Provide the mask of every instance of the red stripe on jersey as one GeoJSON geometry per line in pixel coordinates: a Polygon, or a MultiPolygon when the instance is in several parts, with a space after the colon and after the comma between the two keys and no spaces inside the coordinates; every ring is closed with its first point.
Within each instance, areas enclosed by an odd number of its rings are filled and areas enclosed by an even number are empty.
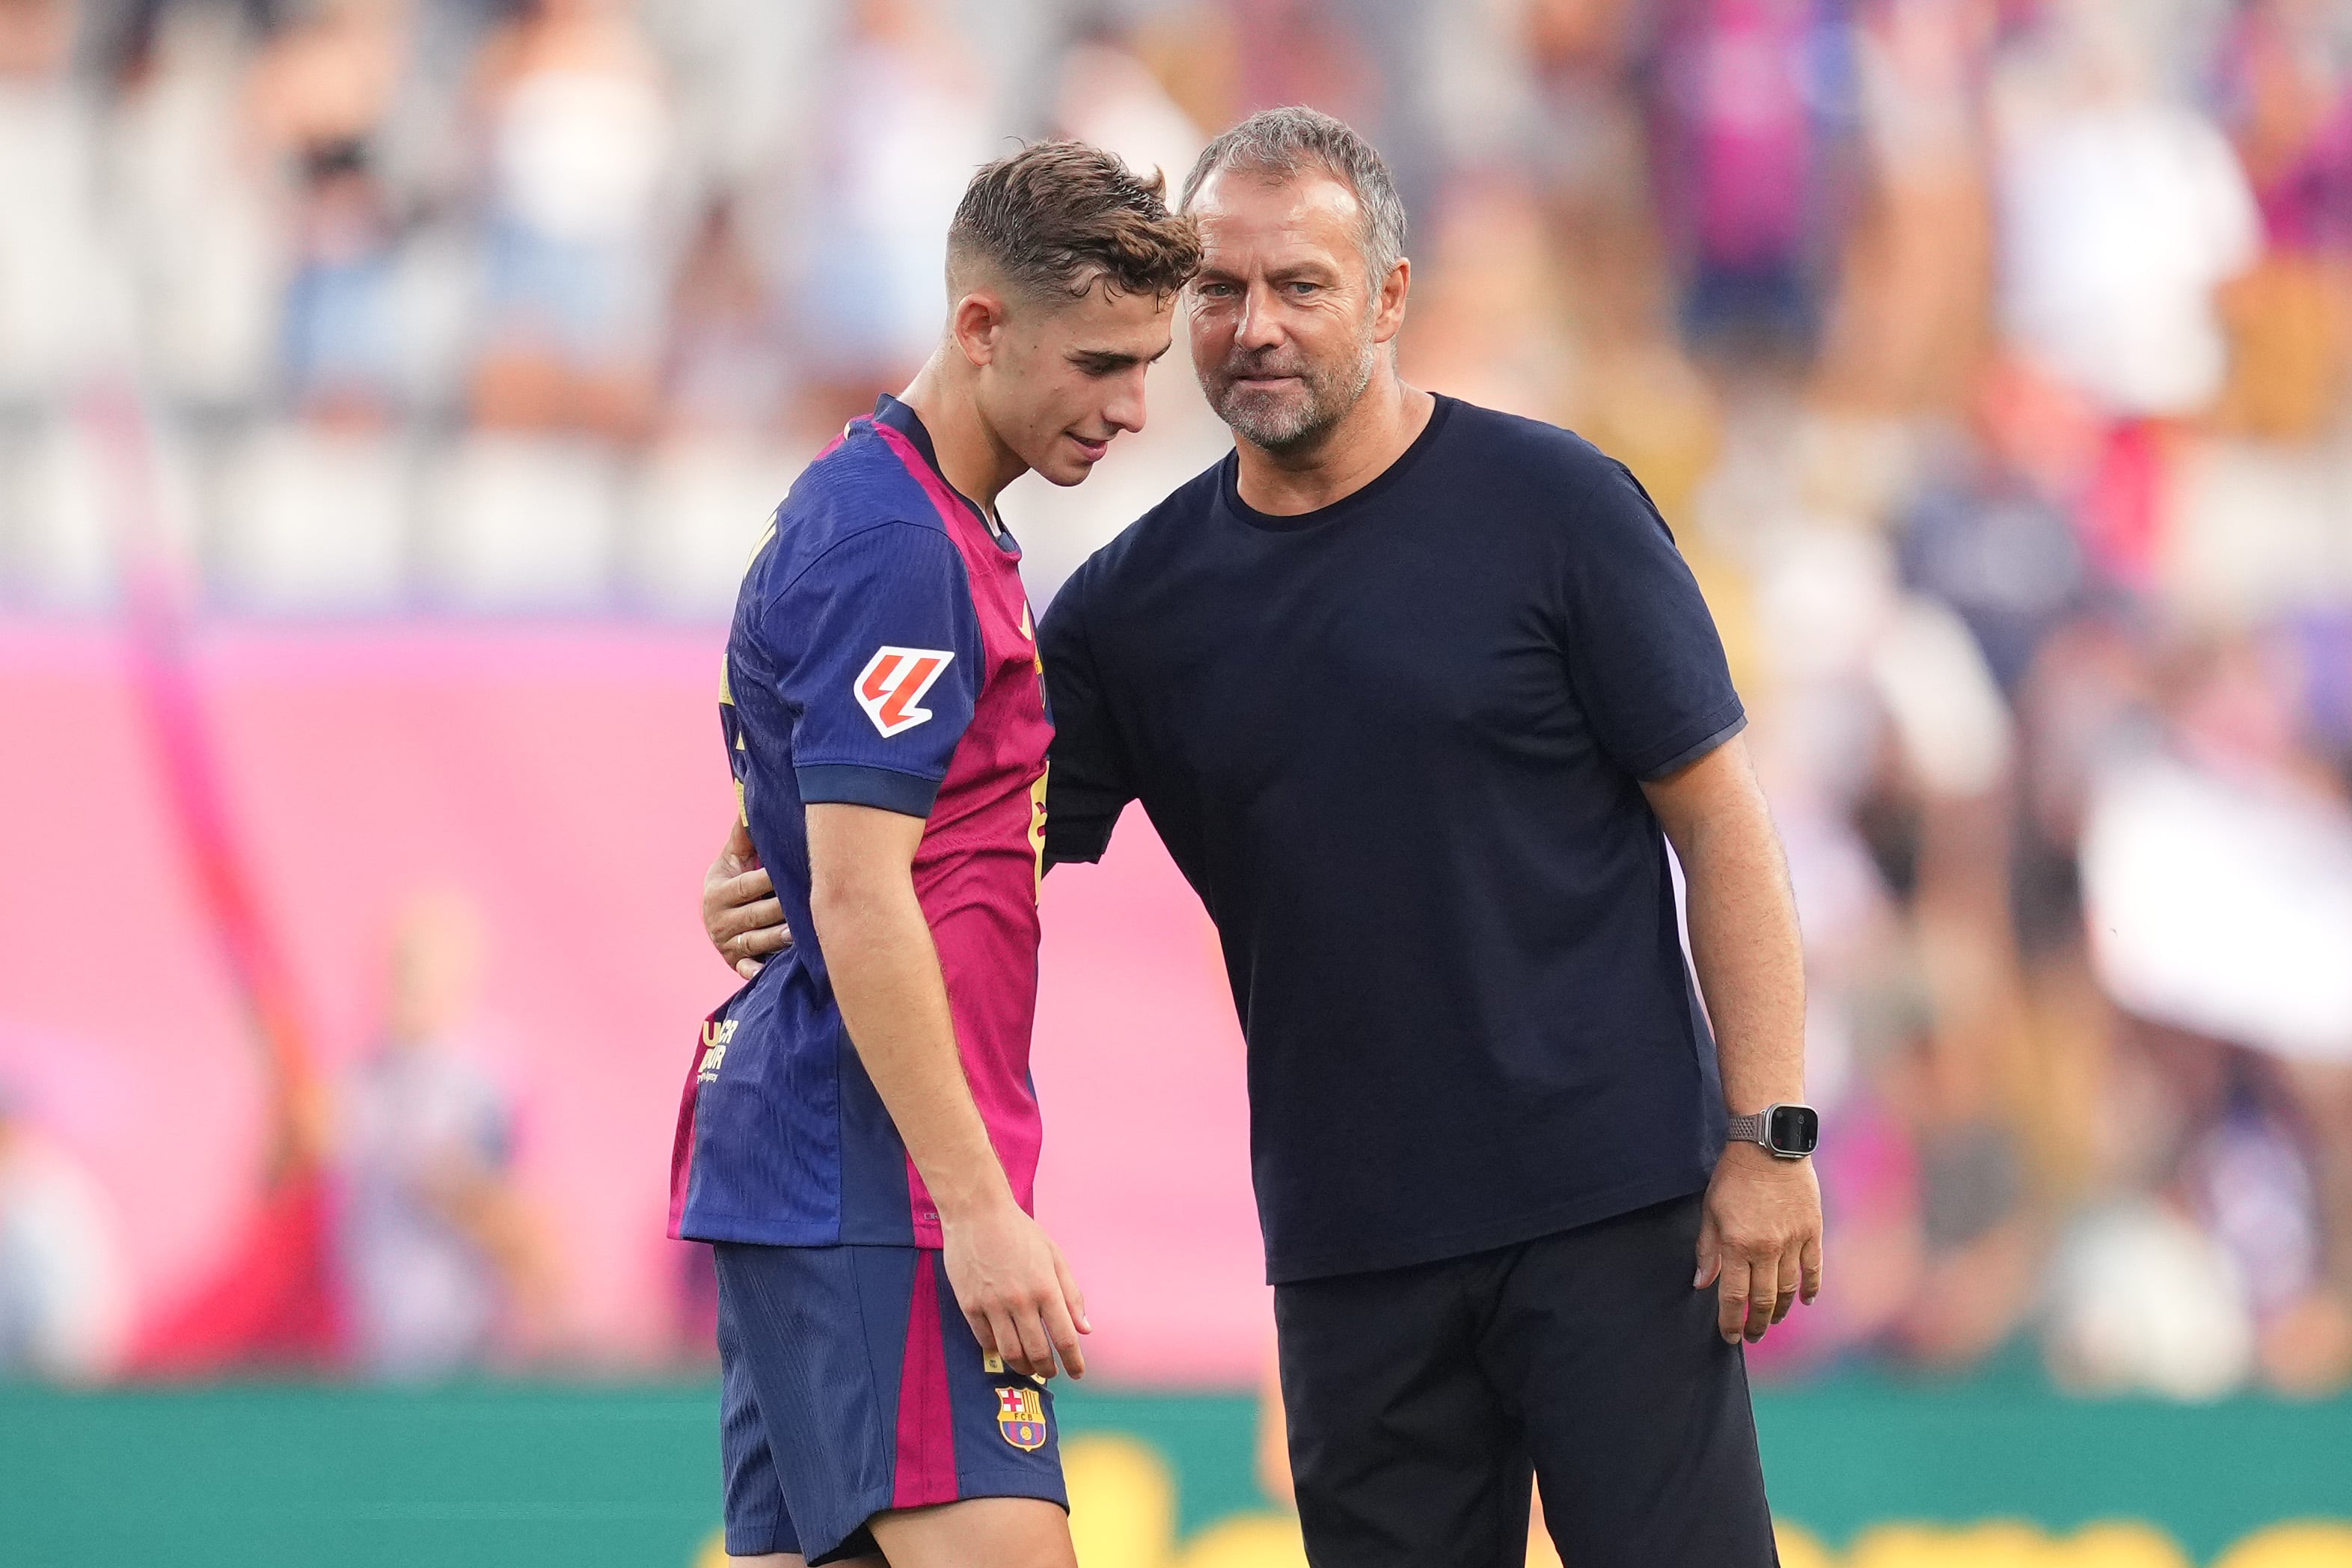
{"type": "Polygon", "coordinates": [[[918,1254],[901,1375],[892,1508],[902,1509],[955,1501],[959,1496],[952,1408],[948,1380],[938,1274],[939,1253],[924,1249],[918,1254]]]}

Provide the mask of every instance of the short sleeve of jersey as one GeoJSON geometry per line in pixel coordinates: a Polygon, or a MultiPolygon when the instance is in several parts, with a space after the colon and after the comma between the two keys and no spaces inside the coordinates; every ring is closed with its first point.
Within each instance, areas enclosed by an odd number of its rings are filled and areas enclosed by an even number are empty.
{"type": "Polygon", "coordinates": [[[793,764],[803,803],[848,803],[927,817],[973,714],[985,673],[982,638],[965,564],[953,541],[936,528],[892,521],[866,529],[833,546],[774,595],[761,611],[759,628],[773,665],[776,688],[791,721],[793,764]]]}
{"type": "Polygon", "coordinates": [[[1564,635],[1570,683],[1600,743],[1613,762],[1639,780],[1658,779],[1703,756],[1744,728],[1746,720],[1710,611],[1654,504],[1628,469],[1612,461],[1576,504],[1564,582],[1564,635]]]}
{"type": "Polygon", "coordinates": [[[1039,626],[1038,637],[1055,726],[1048,785],[1045,858],[1048,863],[1098,861],[1104,853],[1121,812],[1137,792],[1122,740],[1115,724],[1087,630],[1084,600],[1091,572],[1083,567],[1055,597],[1039,626]]]}

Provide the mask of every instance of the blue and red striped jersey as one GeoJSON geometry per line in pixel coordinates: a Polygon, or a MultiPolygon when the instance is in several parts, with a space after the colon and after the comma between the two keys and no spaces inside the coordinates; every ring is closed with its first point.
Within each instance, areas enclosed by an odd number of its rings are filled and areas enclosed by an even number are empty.
{"type": "Polygon", "coordinates": [[[690,1238],[786,1245],[940,1245],[938,1214],[845,1029],[810,913],[806,805],[845,802],[926,818],[912,877],[940,956],[966,1076],[1018,1200],[1030,1206],[1041,1129],[1027,1064],[1037,984],[1039,876],[1050,721],[1017,545],[947,483],[914,410],[887,395],[799,476],[746,574],[729,640],[720,716],[743,818],[798,940],[706,1021],[682,1108],[672,1175],[672,1232],[690,1238]]]}

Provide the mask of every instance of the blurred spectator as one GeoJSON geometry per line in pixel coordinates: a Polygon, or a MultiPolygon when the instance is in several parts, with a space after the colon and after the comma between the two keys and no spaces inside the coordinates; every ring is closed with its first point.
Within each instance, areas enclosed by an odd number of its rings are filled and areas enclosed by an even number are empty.
{"type": "Polygon", "coordinates": [[[409,28],[410,0],[318,0],[293,23],[275,34],[258,52],[247,89],[249,111],[267,146],[296,153],[363,142],[379,132],[400,84],[409,28]]]}
{"type": "Polygon", "coordinates": [[[715,193],[681,260],[673,287],[662,376],[664,419],[661,437],[640,468],[632,496],[635,525],[623,549],[637,604],[706,617],[732,605],[759,527],[791,482],[798,465],[777,437],[790,429],[793,387],[782,315],[768,269],[751,246],[741,201],[715,193]]]}
{"type": "Polygon", "coordinates": [[[2001,174],[2005,237],[2002,300],[2004,321],[2021,348],[2122,416],[2175,416],[2201,411],[2220,391],[2226,356],[2215,304],[2216,289],[2255,260],[2261,241],[2252,195],[2231,147],[2210,121],[2162,90],[2153,68],[2124,29],[2117,0],[2062,8],[2036,53],[2025,56],[2006,96],[2001,174]]]}
{"type": "Polygon", "coordinates": [[[1991,68],[1996,17],[1990,0],[1864,0],[1856,8],[1853,50],[1867,176],[1845,265],[1843,296],[1835,321],[1830,379],[1841,393],[1878,407],[1952,409],[1961,402],[1990,331],[1992,235],[1984,91],[1991,68]]]}
{"type": "Polygon", "coordinates": [[[1657,7],[1653,116],[1660,208],[1682,277],[1683,327],[1696,345],[1735,359],[1809,363],[1823,322],[1847,198],[1838,167],[1852,110],[1850,44],[1840,0],[1673,0],[1657,7]]]}
{"type": "Polygon", "coordinates": [[[158,6],[152,36],[105,128],[111,239],[121,247],[137,290],[140,364],[159,392],[213,422],[252,408],[273,379],[283,256],[277,168],[255,136],[248,109],[251,51],[259,39],[259,12],[253,8],[189,3],[158,6]]]}
{"type": "Polygon", "coordinates": [[[623,437],[638,432],[648,412],[661,296],[656,218],[671,132],[666,81],[623,0],[533,0],[521,16],[489,37],[477,66],[471,108],[481,128],[488,247],[486,329],[474,375],[475,416],[488,426],[524,430],[592,430],[623,437]]]}
{"type": "Polygon", "coordinates": [[[2050,1364],[2063,1385],[2088,1394],[2152,1393],[2182,1399],[2210,1399],[2232,1391],[2252,1367],[2252,1338],[2243,1288],[2228,1255],[2176,1208],[2144,1199],[2086,1214],[2072,1229],[2053,1276],[2048,1331],[2050,1364]]]}
{"type": "Polygon", "coordinates": [[[176,15],[205,8],[231,14],[247,29],[257,35],[278,25],[288,8],[285,0],[117,0],[112,4],[90,4],[81,7],[90,13],[89,53],[104,76],[125,81],[132,80],[152,67],[168,25],[176,15]]]}
{"type": "Polygon", "coordinates": [[[1063,59],[1055,121],[1058,132],[1110,150],[1139,172],[1160,171],[1172,191],[1178,190],[1206,141],[1201,128],[1179,107],[1149,67],[1117,34],[1107,28],[1082,39],[1063,59]]]}
{"type": "Polygon", "coordinates": [[[1430,283],[1414,300],[1416,326],[1406,359],[1410,375],[1451,395],[1531,417],[1557,420],[1570,406],[1573,359],[1559,318],[1559,294],[1545,241],[1544,217],[1530,191],[1519,182],[1496,177],[1458,184],[1451,194],[1435,233],[1415,247],[1433,260],[1430,283]]]}
{"type": "Polygon", "coordinates": [[[986,117],[987,86],[930,0],[855,0],[847,36],[832,72],[818,131],[818,173],[807,208],[797,216],[793,328],[806,369],[807,425],[830,436],[845,418],[871,410],[877,389],[901,386],[935,345],[944,308],[944,234],[972,171],[993,154],[986,117]]]}
{"type": "Polygon", "coordinates": [[[2230,1258],[2267,1373],[2284,1387],[2331,1387],[2352,1378],[2352,817],[2341,780],[2303,744],[2294,668],[2278,646],[2235,640],[2190,646],[2167,669],[2161,742],[2115,762],[2095,783],[2083,837],[2083,875],[2095,961],[2106,991],[2137,1026],[2132,1037],[2144,1069],[2169,1101],[2175,1199],[2230,1258]]]}
{"type": "Polygon", "coordinates": [[[1819,1157],[1831,1247],[1851,1259],[1854,1293],[1809,1317],[1780,1349],[1759,1358],[1759,1370],[1786,1372],[1859,1352],[1942,1367],[1967,1366],[2009,1339],[2033,1308],[2046,1227],[2016,1106],[2026,1024],[2024,982],[2011,920],[2007,853],[2018,736],[1997,679],[1968,627],[1948,605],[1902,591],[1890,553],[1874,535],[1820,520],[1778,531],[1759,586],[1758,768],[1783,824],[1807,945],[1809,1084],[1841,1137],[1819,1157]]]}
{"type": "Polygon", "coordinates": [[[1900,553],[1906,582],[1953,606],[1969,626],[2003,690],[2014,693],[2045,637],[2080,606],[2089,587],[2070,511],[2101,437],[2100,417],[2070,390],[2014,360],[1995,364],[1978,383],[1970,440],[1953,440],[1937,458],[1904,521],[1900,553]]]}
{"type": "Polygon", "coordinates": [[[64,1150],[43,1139],[7,1084],[0,1081],[0,1380],[21,1376],[71,1382],[94,1382],[113,1371],[123,1348],[129,1304],[116,1252],[113,1218],[96,1184],[64,1150]]]}
{"type": "Polygon", "coordinates": [[[2242,7],[2222,63],[2223,107],[2260,205],[2267,253],[2226,300],[2235,361],[2221,412],[2226,422],[2273,439],[2307,440],[2318,435],[2336,406],[2352,333],[2346,265],[2352,260],[2352,15],[2322,0],[2259,0],[2242,7]]]}
{"type": "Polygon", "coordinates": [[[364,143],[356,140],[318,145],[309,150],[300,168],[294,276],[288,288],[281,367],[293,400],[320,423],[372,425],[385,417],[398,388],[390,213],[364,143]]]}
{"type": "Polygon", "coordinates": [[[2000,189],[2003,221],[2001,311],[2005,326],[2022,352],[2087,393],[2116,418],[2105,458],[2079,511],[2087,546],[2101,570],[2136,587],[2149,582],[2160,546],[2176,455],[2166,421],[2206,411],[2221,392],[2227,359],[2218,303],[2221,287],[2255,263],[2262,242],[2253,199],[2231,146],[2210,121],[2167,90],[2147,38],[2135,32],[2131,9],[2117,0],[2089,0],[2053,11],[2035,47],[2017,60],[2002,104],[2000,189]]]}
{"type": "Polygon", "coordinates": [[[1240,100],[1235,106],[1235,118],[1263,107],[1296,102],[1311,103],[1372,132],[1387,105],[1388,95],[1369,45],[1378,28],[1363,25],[1379,17],[1382,7],[1374,0],[1227,0],[1236,40],[1245,40],[1236,51],[1240,100]]]}
{"type": "Polygon", "coordinates": [[[667,416],[674,425],[704,429],[764,426],[781,412],[786,371],[781,331],[761,268],[750,247],[736,205],[722,195],[709,201],[680,261],[671,295],[662,385],[667,416]]]}
{"type": "Polygon", "coordinates": [[[1528,7],[1521,44],[1533,81],[1537,110],[1526,162],[1551,210],[1551,243],[1562,260],[1559,284],[1580,338],[1606,358],[1623,338],[1643,338],[1666,330],[1666,300],[1658,291],[1658,243],[1640,102],[1633,86],[1637,11],[1630,0],[1538,0],[1528,7]]]}
{"type": "Polygon", "coordinates": [[[257,132],[285,163],[290,204],[289,272],[281,327],[280,372],[290,401],[321,424],[369,426],[387,418],[399,388],[398,319],[394,286],[395,220],[378,167],[380,138],[405,64],[405,0],[327,0],[272,39],[256,64],[247,99],[257,132]]]}
{"type": "Polygon", "coordinates": [[[2040,1254],[2030,1173],[2011,1108],[2021,1097],[2016,1078],[2025,1026],[2021,975],[2011,915],[2009,783],[2015,755],[2014,727],[1990,668],[1958,616],[1932,601],[1910,599],[1885,629],[1871,657],[1872,683],[1887,716],[1890,753],[1855,808],[1858,830],[1907,910],[1906,955],[1890,978],[1917,998],[1867,1056],[1878,1102],[1907,1131],[1917,1171],[1919,1231],[1926,1258],[1918,1292],[1895,1343],[1903,1352],[1938,1365],[1966,1365],[2000,1344],[2032,1308],[2040,1254]]]}
{"type": "Polygon", "coordinates": [[[65,0],[0,0],[0,187],[10,195],[0,205],[0,401],[20,411],[59,396],[86,362],[100,327],[93,293],[109,258],[95,229],[95,103],[68,72],[74,12],[65,0]]]}
{"type": "Polygon", "coordinates": [[[2139,1017],[2294,1059],[2352,1062],[2352,969],[2336,959],[2352,949],[2352,822],[2336,779],[2301,746],[2291,670],[2275,649],[2234,641],[2182,655],[2167,699],[2165,744],[2110,768],[2096,784],[2084,838],[2084,877],[2100,971],[2118,1003],[2139,1017]]]}
{"type": "Polygon", "coordinates": [[[403,913],[392,951],[390,994],[381,1043],[349,1079],[341,1096],[342,1251],[353,1351],[359,1367],[373,1375],[394,1378],[429,1377],[487,1363],[527,1342],[547,1305],[547,1263],[542,1238],[512,1180],[513,1115],[503,1093],[467,1050],[464,1034],[482,963],[480,920],[468,903],[445,896],[421,899],[403,913]]]}
{"type": "MultiPolygon", "coordinates": [[[[1523,13],[1520,37],[1533,102],[1529,133],[1518,150],[1543,209],[1549,279],[1575,374],[1557,416],[1634,468],[1668,515],[1676,516],[1718,456],[1719,414],[1712,390],[1685,358],[1676,334],[1673,280],[1666,264],[1639,64],[1652,11],[1629,0],[1534,0],[1523,13]]],[[[1423,243],[1416,264],[1436,260],[1423,243]]]]}

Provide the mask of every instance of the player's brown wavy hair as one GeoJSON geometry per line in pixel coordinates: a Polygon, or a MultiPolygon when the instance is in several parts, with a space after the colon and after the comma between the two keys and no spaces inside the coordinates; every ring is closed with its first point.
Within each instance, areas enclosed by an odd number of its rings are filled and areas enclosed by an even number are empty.
{"type": "Polygon", "coordinates": [[[993,267],[1019,289],[1043,299],[1080,299],[1099,282],[1115,293],[1168,296],[1183,288],[1198,268],[1202,252],[1192,218],[1169,211],[1164,174],[1138,175],[1113,153],[1076,141],[1055,140],[1033,143],[981,169],[968,185],[949,231],[949,271],[951,293],[964,267],[976,261],[993,267]]]}

